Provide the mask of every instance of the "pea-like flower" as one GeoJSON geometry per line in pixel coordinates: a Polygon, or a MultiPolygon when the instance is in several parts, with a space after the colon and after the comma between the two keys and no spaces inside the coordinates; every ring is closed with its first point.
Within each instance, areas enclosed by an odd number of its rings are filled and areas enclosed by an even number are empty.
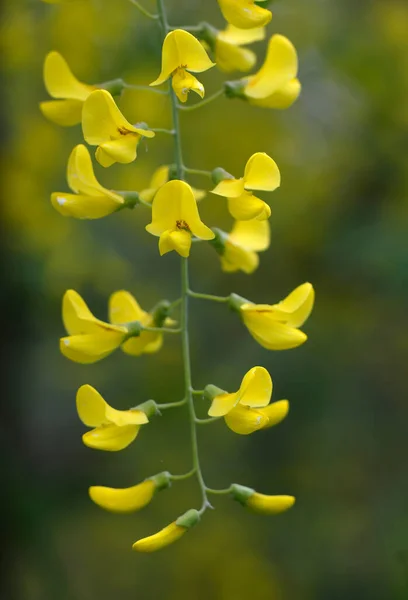
{"type": "Polygon", "coordinates": [[[268,221],[251,220],[249,221],[236,221],[229,234],[218,229],[214,229],[216,236],[211,243],[220,255],[221,267],[224,272],[231,272],[242,271],[248,274],[252,273],[259,267],[259,257],[257,253],[266,250],[270,244],[270,226],[268,221]]]}
{"type": "Polygon", "coordinates": [[[133,550],[140,552],[149,553],[162,549],[178,540],[195,525],[199,522],[200,518],[198,511],[194,509],[190,509],[169,525],[155,534],[137,541],[132,546],[133,550]]]}
{"type": "Polygon", "coordinates": [[[264,63],[258,72],[244,80],[243,93],[244,97],[252,104],[268,108],[283,109],[289,108],[296,100],[300,96],[301,84],[297,78],[298,68],[298,59],[296,50],[292,43],[285,37],[281,35],[273,35],[269,41],[267,53],[264,63]]]}
{"type": "Polygon", "coordinates": [[[282,350],[294,348],[304,343],[307,339],[307,335],[299,329],[309,317],[313,308],[315,295],[313,287],[310,283],[304,283],[291,292],[286,298],[277,304],[270,305],[260,304],[255,304],[232,295],[231,306],[238,310],[244,323],[252,336],[260,345],[269,350],[282,350]]]}
{"type": "Polygon", "coordinates": [[[93,387],[89,385],[83,385],[78,390],[76,399],[77,411],[80,419],[86,426],[94,428],[82,436],[82,440],[86,446],[96,449],[108,451],[118,451],[124,449],[134,441],[139,432],[141,425],[148,423],[148,419],[146,415],[143,411],[135,409],[129,410],[117,410],[111,407],[93,387]]]}
{"type": "Polygon", "coordinates": [[[203,40],[204,47],[208,47],[213,53],[217,67],[222,71],[227,73],[235,71],[247,72],[255,66],[257,58],[256,54],[250,49],[243,47],[254,42],[263,40],[265,37],[265,31],[264,27],[244,30],[236,28],[232,25],[228,25],[224,30],[219,30],[207,24],[203,24],[199,37],[203,40]]]}
{"type": "Polygon", "coordinates": [[[203,84],[190,72],[198,73],[205,71],[214,66],[200,42],[191,34],[181,29],[177,29],[168,33],[163,43],[162,52],[162,63],[161,72],[158,78],[149,85],[156,86],[163,84],[170,77],[172,77],[172,87],[179,100],[183,103],[187,101],[189,91],[193,91],[203,98],[205,92],[203,84]]]}
{"type": "Polygon", "coordinates": [[[131,487],[125,488],[113,488],[102,486],[91,486],[89,489],[89,495],[93,502],[102,508],[109,511],[119,513],[128,513],[135,512],[140,510],[150,503],[157,491],[167,488],[171,482],[170,473],[164,472],[151,477],[140,483],[131,487]]]}
{"type": "Polygon", "coordinates": [[[269,495],[261,494],[248,487],[237,484],[233,484],[231,487],[231,494],[234,499],[247,508],[248,508],[254,512],[267,515],[278,514],[286,511],[292,507],[295,503],[295,497],[288,495],[269,495]]]}
{"type": "Polygon", "coordinates": [[[213,194],[223,196],[228,199],[228,208],[230,213],[235,219],[239,220],[260,219],[258,220],[269,219],[271,212],[270,207],[263,201],[255,196],[252,191],[273,191],[279,187],[281,182],[281,178],[279,169],[274,160],[264,152],[257,152],[250,157],[246,164],[243,178],[236,179],[221,169],[215,169],[213,173],[213,177],[217,183],[216,187],[212,191],[213,194]]]}
{"type": "Polygon", "coordinates": [[[171,180],[162,186],[154,197],[152,208],[152,222],[146,226],[146,230],[153,235],[160,236],[159,245],[159,253],[163,255],[173,250],[183,257],[189,256],[193,235],[200,239],[207,240],[213,239],[216,234],[201,221],[193,191],[190,185],[183,181],[177,180],[171,180]]]}
{"type": "Polygon", "coordinates": [[[82,110],[84,102],[91,93],[96,89],[95,86],[86,84],[81,82],[74,76],[62,55],[55,51],[48,53],[45,59],[43,72],[44,82],[46,88],[50,96],[56,100],[40,102],[40,108],[45,117],[59,125],[66,126],[72,126],[81,122],[82,110]]]}
{"type": "Polygon", "coordinates": [[[82,114],[82,127],[84,137],[88,144],[98,146],[96,152],[96,158],[103,167],[108,167],[117,162],[126,164],[135,160],[137,155],[137,146],[142,137],[152,138],[156,135],[141,124],[135,126],[129,123],[118,108],[111,94],[105,90],[95,90],[88,96],[84,104],[82,114]]]}
{"type": "Polygon", "coordinates": [[[265,368],[257,366],[249,370],[242,380],[239,390],[234,393],[225,392],[211,385],[206,387],[205,396],[212,399],[212,403],[208,413],[210,417],[223,417],[228,427],[237,434],[246,435],[261,429],[267,428],[281,421],[286,415],[288,411],[288,404],[286,400],[277,407],[270,403],[273,387],[272,380],[269,373],[265,368]],[[272,424],[269,424],[269,415],[271,416],[272,424]]]}
{"type": "MultiPolygon", "coordinates": [[[[149,183],[149,187],[143,190],[139,194],[140,198],[145,202],[151,203],[155,195],[160,188],[166,183],[170,180],[170,165],[164,165],[157,168],[153,174],[151,179],[149,183]]],[[[203,190],[196,189],[192,187],[193,194],[197,202],[204,198],[207,193],[203,190]]]]}
{"type": "Polygon", "coordinates": [[[219,5],[222,13],[227,22],[241,29],[250,29],[267,25],[272,20],[272,12],[258,5],[258,1],[262,2],[266,0],[218,0],[219,5]]]}
{"type": "Polygon", "coordinates": [[[97,219],[109,215],[123,207],[125,203],[125,199],[120,195],[103,187],[97,180],[94,173],[91,158],[89,152],[85,146],[80,144],[73,149],[69,158],[67,170],[67,177],[68,185],[74,193],[70,193],[56,192],[52,194],[51,201],[54,208],[62,215],[82,219],[97,219]]]}
{"type": "Polygon", "coordinates": [[[128,292],[122,291],[114,293],[109,299],[110,324],[100,320],[93,315],[80,295],[75,290],[69,290],[64,294],[62,309],[63,322],[68,335],[60,340],[60,349],[63,355],[75,362],[85,364],[94,363],[106,357],[121,346],[124,352],[136,356],[145,353],[152,353],[158,351],[162,345],[163,340],[161,332],[142,331],[142,327],[153,324],[160,327],[164,321],[155,322],[154,316],[142,310],[133,296],[128,292]]]}

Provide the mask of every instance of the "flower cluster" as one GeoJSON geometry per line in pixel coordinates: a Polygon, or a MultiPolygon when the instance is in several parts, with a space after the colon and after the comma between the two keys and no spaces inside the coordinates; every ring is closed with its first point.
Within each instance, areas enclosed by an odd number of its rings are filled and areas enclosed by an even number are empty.
{"type": "Polygon", "coordinates": [[[92,385],[81,385],[76,396],[78,416],[89,430],[83,435],[83,443],[92,449],[120,452],[134,442],[141,429],[167,409],[187,406],[192,436],[192,470],[177,476],[165,471],[125,488],[90,486],[89,496],[96,505],[113,512],[131,512],[140,510],[152,501],[156,493],[169,487],[173,483],[196,475],[202,498],[201,508],[189,510],[159,532],[134,543],[133,548],[141,552],[152,552],[175,541],[197,524],[209,505],[209,494],[226,494],[257,513],[274,514],[288,510],[295,502],[294,496],[261,494],[249,487],[234,483],[222,491],[207,487],[201,470],[197,447],[197,426],[222,419],[230,430],[239,435],[247,435],[277,425],[288,415],[289,400],[271,401],[273,385],[270,373],[263,366],[253,366],[243,377],[238,391],[230,392],[211,383],[202,390],[194,389],[191,376],[188,324],[189,301],[194,298],[223,303],[232,310],[256,342],[268,350],[292,349],[304,343],[308,337],[301,329],[313,309],[315,291],[310,283],[300,285],[281,301],[270,304],[258,304],[233,293],[225,298],[196,292],[189,288],[188,261],[194,242],[208,242],[219,256],[222,271],[253,273],[259,265],[259,253],[267,250],[270,244],[270,205],[257,194],[276,191],[281,183],[281,175],[275,160],[262,150],[248,157],[239,176],[231,175],[222,166],[206,172],[184,165],[178,112],[196,109],[219,97],[238,98],[260,107],[286,109],[298,98],[301,88],[297,75],[298,66],[296,50],[286,36],[274,35],[270,38],[264,63],[254,74],[225,83],[220,91],[204,100],[205,88],[198,75],[216,66],[223,72],[248,72],[255,67],[256,55],[247,45],[267,38],[266,26],[272,19],[272,12],[254,0],[217,0],[226,24],[222,31],[207,23],[180,29],[169,26],[163,0],[157,0],[157,13],[152,14],[136,1],[131,1],[145,15],[160,24],[163,39],[161,69],[158,77],[147,86],[133,86],[120,79],[92,85],[80,82],[73,74],[64,58],[56,52],[49,52],[44,63],[44,85],[52,99],[41,103],[40,108],[47,118],[63,127],[81,123],[85,143],[96,147],[95,160],[106,169],[117,162],[127,164],[136,160],[139,142],[153,139],[157,133],[166,133],[174,137],[174,162],[157,167],[147,188],[123,192],[106,188],[95,177],[91,155],[86,145],[81,143],[74,147],[68,160],[66,179],[71,192],[53,192],[51,204],[62,216],[80,219],[99,219],[124,209],[143,208],[151,215],[145,231],[157,237],[160,256],[174,251],[181,256],[181,295],[174,301],[161,300],[150,311],[144,311],[130,291],[119,290],[109,297],[108,320],[101,320],[94,316],[81,296],[72,289],[65,293],[62,305],[62,316],[67,335],[60,340],[61,353],[73,362],[88,364],[102,360],[118,349],[134,357],[158,352],[168,334],[179,334],[181,338],[184,379],[184,398],[163,404],[148,399],[127,410],[118,410],[109,405],[92,385]],[[114,99],[124,88],[142,88],[168,97],[172,108],[173,130],[150,128],[145,122],[129,123],[114,99]],[[201,220],[198,204],[208,192],[225,199],[233,222],[229,233],[201,220]],[[187,180],[190,173],[210,178],[210,190],[194,189],[187,180]],[[203,398],[208,407],[208,419],[198,419],[194,404],[196,396],[203,398]],[[200,98],[195,104],[186,105],[192,90],[200,98]]]}

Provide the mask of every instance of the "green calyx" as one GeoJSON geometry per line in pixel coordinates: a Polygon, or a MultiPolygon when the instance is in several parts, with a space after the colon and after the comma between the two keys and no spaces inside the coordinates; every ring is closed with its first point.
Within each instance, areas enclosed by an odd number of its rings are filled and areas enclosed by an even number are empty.
{"type": "Polygon", "coordinates": [[[226,391],[212,384],[210,384],[205,387],[203,397],[207,400],[211,402],[212,402],[214,398],[220,395],[227,393],[226,391]]]}
{"type": "Polygon", "coordinates": [[[151,313],[153,317],[154,327],[162,327],[170,314],[170,306],[171,306],[170,302],[166,300],[162,300],[152,309],[151,313]]]}
{"type": "Polygon", "coordinates": [[[126,192],[119,192],[119,194],[123,197],[124,201],[124,204],[118,208],[118,210],[122,210],[123,208],[127,208],[132,209],[138,204],[140,203],[140,200],[138,192],[134,191],[128,191],[126,192]]]}
{"type": "Polygon", "coordinates": [[[218,254],[222,256],[225,252],[225,244],[228,237],[226,233],[221,230],[217,228],[212,228],[213,233],[214,231],[215,237],[211,240],[209,240],[209,242],[214,248],[218,254]]]}
{"type": "Polygon", "coordinates": [[[143,331],[143,327],[141,323],[139,321],[135,321],[133,322],[127,323],[126,328],[127,326],[127,333],[124,341],[133,337],[139,337],[142,331],[143,331]]]}
{"type": "Polygon", "coordinates": [[[176,525],[189,529],[196,525],[199,522],[200,518],[199,512],[195,509],[191,509],[176,519],[176,525]]]}
{"type": "Polygon", "coordinates": [[[234,179],[234,177],[224,169],[220,167],[216,167],[211,173],[211,178],[215,185],[217,185],[222,181],[230,179],[234,179]]]}
{"type": "Polygon", "coordinates": [[[160,415],[160,412],[157,406],[157,403],[153,400],[148,400],[134,408],[136,409],[134,410],[139,410],[145,413],[148,418],[152,417],[153,416],[160,415]]]}
{"type": "Polygon", "coordinates": [[[211,25],[207,23],[200,23],[200,29],[197,35],[202,40],[207,43],[211,50],[214,52],[215,50],[217,36],[219,32],[216,28],[211,25]]]}
{"type": "Polygon", "coordinates": [[[246,86],[246,80],[237,80],[233,81],[228,81],[224,83],[225,96],[230,99],[235,98],[240,98],[246,100],[247,98],[244,91],[246,86]]]}
{"type": "Polygon", "coordinates": [[[159,491],[167,488],[171,486],[171,475],[169,472],[165,471],[157,474],[149,478],[148,479],[153,481],[155,485],[156,491],[159,491]]]}
{"type": "Polygon", "coordinates": [[[107,91],[113,95],[111,96],[120,95],[125,87],[125,83],[124,83],[123,79],[115,79],[103,83],[98,86],[99,89],[103,89],[107,91]]]}
{"type": "Polygon", "coordinates": [[[228,303],[230,308],[236,312],[240,312],[241,306],[245,304],[250,304],[252,303],[248,300],[234,293],[232,293],[229,298],[228,303]]]}
{"type": "Polygon", "coordinates": [[[230,492],[233,498],[237,501],[244,506],[246,505],[249,498],[256,492],[253,489],[239,484],[232,484],[230,492]]]}

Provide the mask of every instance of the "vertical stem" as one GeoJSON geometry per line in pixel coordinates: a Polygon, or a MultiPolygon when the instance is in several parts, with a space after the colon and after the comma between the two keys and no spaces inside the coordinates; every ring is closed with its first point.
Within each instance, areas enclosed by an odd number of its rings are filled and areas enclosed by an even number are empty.
{"type": "MultiPolygon", "coordinates": [[[[196,425],[196,417],[192,389],[191,366],[188,325],[189,293],[189,283],[188,258],[181,258],[181,331],[185,397],[188,407],[192,448],[192,456],[193,468],[197,477],[202,497],[202,505],[199,511],[201,515],[210,505],[207,496],[205,484],[201,470],[198,451],[198,445],[196,425]]],[[[183,164],[181,136],[179,116],[177,101],[174,91],[170,86],[170,95],[172,110],[172,115],[175,145],[175,159],[177,172],[177,176],[180,180],[184,180],[184,168],[183,164]]],[[[165,38],[170,29],[166,15],[164,0],[157,0],[157,5],[160,24],[165,38]]]]}

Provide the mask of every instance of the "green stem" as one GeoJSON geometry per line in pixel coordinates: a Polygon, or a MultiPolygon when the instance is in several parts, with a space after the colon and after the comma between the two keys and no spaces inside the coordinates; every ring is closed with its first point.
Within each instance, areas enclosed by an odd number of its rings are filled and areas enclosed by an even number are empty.
{"type": "Polygon", "coordinates": [[[191,174],[200,175],[212,178],[212,174],[210,171],[197,169],[189,168],[184,165],[183,164],[183,169],[186,173],[191,174]]]}
{"type": "Polygon", "coordinates": [[[193,469],[186,473],[181,475],[170,475],[170,479],[173,481],[180,481],[185,480],[189,478],[195,474],[195,470],[193,467],[193,469]]]}
{"type": "Polygon", "coordinates": [[[130,1],[141,13],[147,17],[155,20],[159,18],[159,15],[151,13],[146,9],[136,0],[130,0],[130,1]]]}
{"type": "Polygon", "coordinates": [[[224,297],[213,295],[201,293],[194,292],[190,290],[189,289],[188,294],[188,295],[193,298],[211,301],[222,303],[226,303],[229,301],[230,297],[228,296],[224,297]]]}
{"type": "Polygon", "coordinates": [[[151,132],[152,131],[156,133],[162,133],[170,135],[175,135],[175,130],[171,130],[162,128],[151,128],[151,132]]]}
{"type": "Polygon", "coordinates": [[[174,408],[180,407],[185,405],[186,403],[186,399],[184,399],[182,400],[177,402],[161,404],[157,404],[157,408],[160,410],[164,410],[174,408]]]}
{"type": "Polygon", "coordinates": [[[163,333],[180,334],[182,329],[178,328],[177,329],[162,327],[148,327],[142,326],[142,331],[152,332],[157,333],[163,333]]]}
{"type": "Polygon", "coordinates": [[[202,419],[196,418],[195,421],[196,424],[203,425],[210,424],[218,420],[223,417],[209,417],[211,418],[202,419]]]}
{"type": "Polygon", "coordinates": [[[185,106],[180,104],[179,103],[178,108],[184,112],[185,111],[193,111],[197,109],[207,105],[218,98],[222,95],[224,94],[224,89],[221,89],[209,96],[205,99],[192,105],[185,106]]]}
{"type": "Polygon", "coordinates": [[[231,493],[232,487],[233,486],[228,487],[230,488],[220,489],[219,490],[206,487],[206,492],[210,494],[217,495],[226,495],[231,493]]]}
{"type": "Polygon", "coordinates": [[[150,92],[161,95],[168,95],[168,91],[158,89],[154,87],[142,85],[135,84],[131,84],[126,82],[123,82],[123,88],[125,89],[143,91],[150,92]]]}

